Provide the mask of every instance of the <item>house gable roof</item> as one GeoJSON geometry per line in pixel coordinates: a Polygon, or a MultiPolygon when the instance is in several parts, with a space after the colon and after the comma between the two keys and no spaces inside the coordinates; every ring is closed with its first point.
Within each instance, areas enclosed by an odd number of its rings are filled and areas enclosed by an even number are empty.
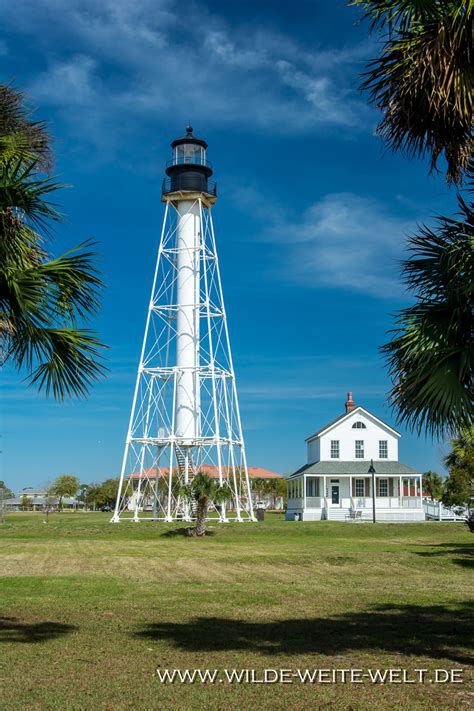
{"type": "Polygon", "coordinates": [[[305,442],[308,442],[319,437],[329,431],[336,425],[352,417],[356,414],[363,413],[380,425],[381,425],[391,431],[395,436],[400,437],[400,433],[372,413],[361,406],[357,406],[352,411],[342,414],[313,434],[306,438],[305,442]]]}

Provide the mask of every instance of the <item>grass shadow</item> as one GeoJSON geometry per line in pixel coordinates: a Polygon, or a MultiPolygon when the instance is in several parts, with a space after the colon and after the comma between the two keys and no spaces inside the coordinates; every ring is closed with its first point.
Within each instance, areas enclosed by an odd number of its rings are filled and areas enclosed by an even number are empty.
{"type": "Polygon", "coordinates": [[[427,547],[431,549],[427,551],[417,551],[416,554],[422,557],[430,558],[433,557],[450,556],[453,563],[462,567],[470,569],[474,569],[474,543],[443,543],[439,544],[429,544],[427,547]]]}
{"type": "Polygon", "coordinates": [[[260,622],[247,621],[220,617],[199,617],[186,622],[169,623],[159,622],[147,625],[135,632],[135,636],[146,639],[171,640],[177,648],[191,652],[244,650],[264,654],[282,654],[286,655],[317,654],[332,656],[351,651],[370,650],[451,660],[456,663],[471,664],[474,660],[469,651],[474,630],[472,607],[466,603],[449,608],[441,605],[427,607],[414,605],[392,606],[379,606],[370,611],[345,614],[330,618],[307,618],[260,622]]]}
{"type": "MultiPolygon", "coordinates": [[[[192,534],[194,527],[184,527],[182,528],[172,529],[161,534],[160,537],[165,538],[177,538],[181,537],[190,538],[198,538],[192,534]]],[[[215,531],[210,530],[206,530],[205,537],[210,537],[215,535],[215,531]]],[[[201,537],[204,538],[204,536],[201,537]]]]}
{"type": "Polygon", "coordinates": [[[76,626],[67,624],[50,621],[35,623],[23,623],[17,619],[19,618],[0,616],[0,643],[12,642],[21,643],[35,643],[47,641],[64,635],[72,632],[78,628],[76,626]]]}

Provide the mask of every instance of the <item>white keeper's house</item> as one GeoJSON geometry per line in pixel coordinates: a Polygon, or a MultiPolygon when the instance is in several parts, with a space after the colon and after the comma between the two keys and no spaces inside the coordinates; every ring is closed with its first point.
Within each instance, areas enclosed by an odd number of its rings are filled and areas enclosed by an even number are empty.
{"type": "Polygon", "coordinates": [[[417,521],[425,519],[422,501],[422,473],[398,461],[398,445],[400,433],[364,408],[355,404],[352,398],[352,393],[348,393],[345,412],[312,435],[307,438],[307,463],[287,479],[287,520],[351,520],[355,517],[371,521],[373,513],[373,498],[372,475],[375,479],[375,497],[376,519],[380,521],[417,521]],[[375,475],[369,472],[372,459],[375,475]]]}

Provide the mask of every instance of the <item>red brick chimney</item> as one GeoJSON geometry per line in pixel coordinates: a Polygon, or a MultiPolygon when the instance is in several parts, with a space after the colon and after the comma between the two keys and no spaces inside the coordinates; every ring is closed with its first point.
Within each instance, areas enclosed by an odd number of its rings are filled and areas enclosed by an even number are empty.
{"type": "Polygon", "coordinates": [[[348,400],[345,403],[346,414],[354,410],[356,406],[352,398],[352,392],[348,392],[347,395],[348,400]]]}

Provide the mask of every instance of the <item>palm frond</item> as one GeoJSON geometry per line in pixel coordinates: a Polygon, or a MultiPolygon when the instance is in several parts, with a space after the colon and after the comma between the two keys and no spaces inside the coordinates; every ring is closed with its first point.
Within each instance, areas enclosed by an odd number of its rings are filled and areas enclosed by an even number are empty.
{"type": "Polygon", "coordinates": [[[51,172],[53,165],[53,155],[51,147],[51,137],[48,131],[46,122],[32,120],[33,109],[29,107],[22,92],[11,86],[0,84],[0,161],[9,160],[13,157],[20,157],[24,160],[31,161],[37,161],[38,168],[47,172],[51,172]]]}
{"type": "MultiPolygon", "coordinates": [[[[38,391],[44,391],[48,395],[52,392],[55,399],[61,401],[68,397],[86,397],[92,384],[100,379],[106,373],[106,368],[101,361],[102,357],[101,351],[104,347],[91,331],[81,329],[67,328],[59,329],[47,328],[38,333],[38,338],[33,345],[38,357],[39,364],[32,371],[27,380],[29,384],[37,387],[38,391]]],[[[17,361],[21,368],[21,352],[17,361]]]]}
{"type": "Polygon", "coordinates": [[[410,259],[405,261],[403,272],[405,281],[416,298],[416,304],[400,312],[390,341],[382,347],[393,385],[389,398],[397,412],[399,421],[420,432],[424,429],[436,436],[451,434],[472,423],[474,398],[472,377],[474,362],[474,352],[472,346],[472,291],[474,280],[474,229],[472,209],[461,200],[461,219],[439,218],[436,230],[420,227],[420,232],[409,239],[410,259]]]}
{"type": "Polygon", "coordinates": [[[351,0],[350,5],[358,6],[365,10],[364,18],[370,20],[370,30],[389,28],[398,32],[407,32],[414,23],[424,23],[440,21],[448,12],[452,12],[453,18],[457,20],[465,14],[472,12],[472,0],[465,1],[459,0],[368,0],[351,0]]]}
{"type": "Polygon", "coordinates": [[[79,326],[99,308],[99,293],[103,286],[96,265],[96,255],[88,248],[94,243],[86,242],[57,258],[52,258],[45,247],[45,238],[51,231],[51,225],[62,218],[50,197],[62,186],[53,178],[39,175],[51,156],[49,135],[44,123],[32,121],[22,95],[9,87],[0,86],[0,332],[2,361],[10,359],[19,370],[26,370],[28,383],[60,400],[86,395],[92,383],[105,373],[102,354],[105,347],[92,331],[79,326]]]}
{"type": "Polygon", "coordinates": [[[0,214],[8,210],[21,219],[25,219],[27,223],[36,229],[42,229],[44,233],[50,231],[49,222],[61,220],[61,215],[56,208],[48,199],[50,194],[64,187],[53,178],[38,178],[36,174],[37,162],[24,162],[21,157],[5,162],[0,162],[0,214]]]}
{"type": "Polygon", "coordinates": [[[378,133],[394,151],[400,150],[410,157],[430,157],[431,170],[436,170],[439,158],[443,153],[447,163],[447,182],[461,183],[468,171],[473,150],[472,127],[474,74],[472,39],[472,2],[424,0],[384,0],[380,2],[361,0],[354,0],[353,4],[362,6],[372,21],[372,29],[379,26],[385,34],[381,55],[370,62],[361,89],[368,91],[370,102],[385,114],[378,127],[378,133]]]}

